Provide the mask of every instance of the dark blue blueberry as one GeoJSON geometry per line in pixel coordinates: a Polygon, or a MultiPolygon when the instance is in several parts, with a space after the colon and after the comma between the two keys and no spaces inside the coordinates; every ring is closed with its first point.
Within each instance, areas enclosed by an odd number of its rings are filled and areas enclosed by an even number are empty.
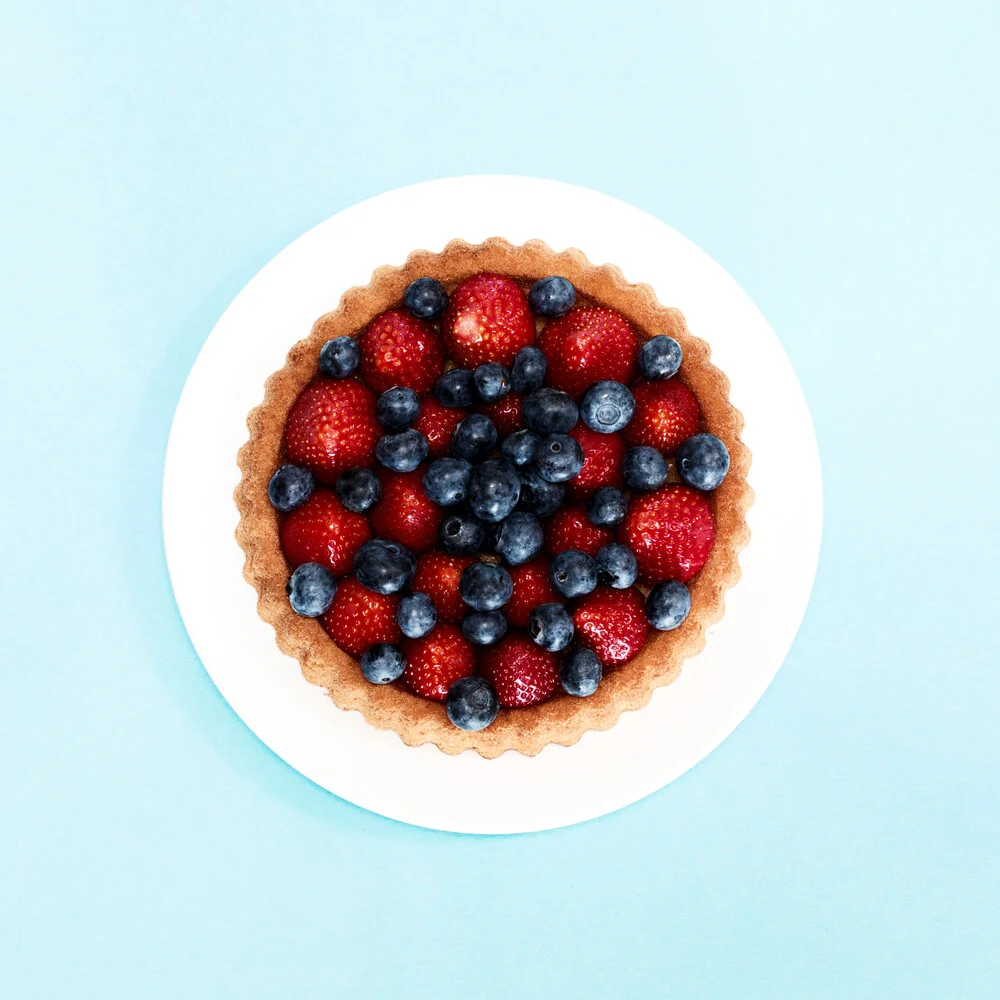
{"type": "Polygon", "coordinates": [[[484,538],[480,551],[484,553],[495,553],[498,535],[502,527],[503,522],[483,522],[484,538]]]}
{"type": "Polygon", "coordinates": [[[449,515],[443,520],[439,529],[439,537],[443,549],[451,555],[470,555],[478,553],[483,548],[485,532],[483,524],[467,510],[460,510],[449,515]]]}
{"type": "Polygon", "coordinates": [[[326,342],[321,349],[319,357],[319,367],[321,372],[329,377],[338,379],[347,377],[357,369],[360,359],[360,353],[358,345],[355,339],[345,335],[333,339],[326,342]]]}
{"type": "Polygon", "coordinates": [[[655,490],[664,483],[667,477],[667,465],[662,454],[651,446],[640,445],[627,450],[623,464],[624,477],[628,486],[635,490],[646,491],[655,490]]]}
{"type": "Polygon", "coordinates": [[[415,571],[415,560],[413,555],[398,542],[382,539],[373,539],[365,543],[358,549],[354,559],[354,571],[356,579],[366,588],[382,595],[397,593],[408,585],[415,571]]]}
{"type": "Polygon", "coordinates": [[[566,607],[560,603],[548,603],[537,606],[529,615],[528,632],[534,642],[543,649],[553,652],[566,648],[571,641],[574,633],[574,625],[572,617],[566,607]]]}
{"type": "Polygon", "coordinates": [[[482,646],[494,644],[504,636],[507,630],[507,620],[503,613],[499,610],[487,612],[470,611],[462,620],[461,629],[464,636],[472,644],[482,646]]]}
{"type": "Polygon", "coordinates": [[[551,483],[542,478],[537,469],[532,465],[518,470],[521,482],[520,495],[520,507],[533,513],[539,518],[549,517],[561,506],[564,496],[564,485],[557,483],[551,483]]]}
{"type": "Polygon", "coordinates": [[[511,388],[508,369],[498,362],[488,362],[476,367],[474,374],[474,381],[479,397],[486,403],[495,402],[507,394],[511,388]]]}
{"type": "Polygon", "coordinates": [[[448,295],[443,285],[436,279],[424,276],[416,279],[409,284],[404,294],[403,302],[406,309],[413,315],[420,319],[430,320],[441,314],[448,305],[448,295]]]}
{"type": "Polygon", "coordinates": [[[391,431],[398,431],[409,427],[417,419],[420,409],[420,401],[418,395],[413,389],[401,386],[396,386],[389,389],[379,397],[376,403],[376,418],[382,426],[391,431]]]}
{"type": "Polygon", "coordinates": [[[721,484],[729,470],[730,460],[726,446],[717,436],[707,433],[700,433],[684,441],[677,450],[676,457],[677,470],[680,477],[686,484],[696,489],[706,491],[713,490],[721,484]]]}
{"type": "Polygon", "coordinates": [[[445,373],[438,379],[434,389],[435,395],[441,405],[448,408],[463,408],[471,406],[475,399],[475,387],[472,372],[467,369],[455,368],[445,373]]]}
{"type": "Polygon", "coordinates": [[[287,464],[278,468],[269,481],[268,494],[271,503],[278,511],[289,512],[309,499],[315,487],[315,483],[312,473],[303,467],[287,464]]]}
{"type": "Polygon", "coordinates": [[[655,629],[667,631],[677,628],[688,616],[691,606],[690,592],[684,584],[678,581],[669,580],[661,583],[651,589],[646,598],[645,610],[647,620],[655,629]]]}
{"type": "Polygon", "coordinates": [[[621,383],[609,380],[595,382],[584,394],[580,406],[580,416],[586,425],[597,432],[608,434],[620,431],[631,421],[635,410],[635,401],[630,389],[621,383]]]}
{"type": "Polygon", "coordinates": [[[607,486],[598,488],[587,503],[587,513],[592,524],[601,527],[612,527],[624,520],[628,507],[627,500],[624,493],[616,487],[607,486]]]}
{"type": "Polygon", "coordinates": [[[513,590],[512,580],[507,570],[497,564],[484,562],[477,562],[463,570],[460,579],[460,594],[463,601],[476,611],[496,611],[510,600],[513,590]]]}
{"type": "Polygon", "coordinates": [[[299,565],[292,573],[286,588],[291,607],[297,614],[307,617],[317,617],[325,613],[335,597],[337,590],[337,582],[329,569],[319,563],[311,562],[299,565]]]}
{"type": "Polygon", "coordinates": [[[475,464],[482,462],[492,454],[497,442],[497,430],[491,419],[483,414],[471,414],[463,419],[456,427],[452,435],[451,454],[475,464]]]}
{"type": "Polygon", "coordinates": [[[549,572],[550,581],[557,592],[568,598],[583,596],[593,591],[597,584],[597,570],[595,560],[580,550],[570,549],[556,554],[551,560],[549,572]]]}
{"type": "Polygon", "coordinates": [[[519,565],[529,561],[540,552],[544,539],[544,532],[541,524],[535,515],[528,512],[515,510],[499,525],[495,545],[496,552],[510,565],[519,565]]]}
{"type": "Polygon", "coordinates": [[[600,548],[596,556],[596,560],[599,582],[616,589],[626,589],[634,584],[638,575],[638,566],[636,556],[626,545],[618,543],[608,543],[600,548]]]}
{"type": "Polygon", "coordinates": [[[523,402],[523,418],[526,425],[531,429],[542,435],[561,433],[568,433],[577,422],[579,414],[578,406],[567,393],[555,389],[545,388],[532,392],[526,396],[523,402]]]}
{"type": "Polygon", "coordinates": [[[547,359],[545,355],[539,348],[532,346],[525,346],[519,350],[515,356],[510,373],[510,382],[513,391],[524,394],[542,388],[547,369],[547,359]]]}
{"type": "Polygon", "coordinates": [[[596,654],[591,649],[579,648],[570,652],[561,663],[559,671],[560,681],[564,691],[568,694],[577,697],[588,697],[596,691],[602,678],[602,665],[596,654]]]}
{"type": "Polygon", "coordinates": [[[520,490],[520,479],[517,471],[507,460],[491,459],[484,462],[473,470],[470,478],[469,493],[469,502],[473,513],[481,520],[494,523],[501,521],[509,515],[518,502],[520,490]]]}
{"type": "Polygon", "coordinates": [[[497,717],[499,710],[499,703],[496,693],[485,678],[477,676],[469,676],[458,679],[451,685],[445,702],[446,712],[451,722],[458,728],[472,732],[479,731],[489,726],[497,717]]]}
{"type": "Polygon", "coordinates": [[[528,299],[531,309],[535,314],[548,317],[556,317],[564,315],[574,305],[576,298],[575,288],[569,280],[560,276],[551,276],[535,281],[529,291],[528,299]]]}
{"type": "Polygon", "coordinates": [[[647,340],[640,349],[638,357],[638,367],[642,375],[649,379],[664,379],[672,377],[680,368],[682,361],[682,350],[678,342],[671,337],[664,335],[660,335],[647,340]]]}
{"type": "Polygon", "coordinates": [[[584,461],[583,449],[577,440],[565,434],[551,434],[540,441],[536,447],[534,464],[542,478],[549,482],[558,483],[564,482],[576,476],[582,468],[584,461]]]}
{"type": "Polygon", "coordinates": [[[468,461],[460,458],[445,457],[436,460],[429,465],[422,478],[424,493],[435,503],[442,506],[451,506],[464,500],[468,493],[469,483],[472,467],[468,461]]]}
{"type": "Polygon", "coordinates": [[[383,435],[376,444],[376,458],[385,467],[398,472],[409,472],[415,470],[428,455],[428,442],[422,433],[413,428],[401,432],[383,435]]]}
{"type": "Polygon", "coordinates": [[[436,625],[438,616],[432,599],[425,593],[416,592],[401,599],[397,607],[396,614],[397,623],[405,636],[411,638],[419,638],[429,633],[436,625]]]}
{"type": "Polygon", "coordinates": [[[539,440],[538,436],[529,429],[523,428],[508,435],[501,444],[500,453],[516,466],[520,467],[528,464],[533,460],[535,448],[539,440]]]}
{"type": "Polygon", "coordinates": [[[361,668],[363,676],[371,683],[382,685],[390,683],[398,679],[402,674],[406,665],[405,656],[397,646],[387,643],[377,643],[364,653],[361,658],[361,668]]]}
{"type": "Polygon", "coordinates": [[[335,493],[342,504],[350,510],[359,513],[363,513],[370,509],[381,497],[381,484],[374,472],[366,468],[348,470],[340,475],[335,485],[335,493]]]}

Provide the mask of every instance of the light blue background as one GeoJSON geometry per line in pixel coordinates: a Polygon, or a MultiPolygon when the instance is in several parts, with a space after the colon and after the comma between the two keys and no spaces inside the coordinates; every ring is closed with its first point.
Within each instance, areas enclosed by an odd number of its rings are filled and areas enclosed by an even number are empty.
{"type": "Polygon", "coordinates": [[[355,4],[4,4],[0,176],[0,432],[3,436],[0,745],[0,993],[5,997],[378,997],[981,998],[998,995],[998,770],[998,254],[997,11],[995,3],[355,4]],[[665,219],[721,261],[765,311],[793,360],[812,406],[823,458],[827,507],[823,556],[810,610],[786,666],[753,714],[716,753],[672,786],[624,812],[568,830],[519,838],[466,838],[413,829],[361,811],[310,785],[255,740],[220,698],[192,651],[172,601],[160,541],[159,494],[166,433],[185,375],[215,319],[254,272],[304,229],[364,197],[418,180],[483,171],[565,179],[615,195],[665,219]]]}

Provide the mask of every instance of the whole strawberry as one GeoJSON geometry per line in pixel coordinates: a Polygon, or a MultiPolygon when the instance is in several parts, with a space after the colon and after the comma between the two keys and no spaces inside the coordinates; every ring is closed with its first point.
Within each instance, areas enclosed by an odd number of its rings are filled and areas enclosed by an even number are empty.
{"type": "Polygon", "coordinates": [[[561,602],[561,597],[552,587],[549,577],[549,558],[541,557],[527,563],[508,568],[513,584],[513,595],[504,607],[503,611],[511,625],[522,628],[527,628],[530,614],[533,609],[545,603],[561,602]]]}
{"type": "Polygon", "coordinates": [[[404,686],[413,693],[430,700],[444,701],[452,684],[461,677],[469,676],[474,672],[476,663],[475,651],[456,626],[449,624],[439,624],[425,637],[414,639],[407,639],[403,644],[402,648],[407,661],[401,680],[404,686]]]}
{"type": "Polygon", "coordinates": [[[415,317],[405,310],[390,310],[375,317],[359,338],[361,373],[366,383],[379,394],[394,386],[410,387],[419,393],[429,392],[444,369],[445,355],[441,340],[431,324],[415,317]]]}
{"type": "Polygon", "coordinates": [[[649,626],[645,614],[644,596],[635,588],[619,590],[601,586],[579,600],[573,616],[577,639],[583,645],[592,649],[605,666],[615,666],[625,663],[638,654],[649,634],[649,626]]]}
{"type": "Polygon", "coordinates": [[[496,402],[489,404],[481,404],[476,407],[476,411],[490,417],[496,427],[498,434],[501,439],[524,426],[522,415],[523,403],[523,395],[512,391],[496,402]]]}
{"type": "Polygon", "coordinates": [[[322,482],[332,486],[342,471],[374,464],[376,443],[381,433],[375,418],[375,398],[368,388],[353,379],[336,380],[320,379],[305,387],[288,415],[285,430],[285,446],[288,463],[305,466],[322,482]]]}
{"type": "Polygon", "coordinates": [[[402,635],[396,621],[396,610],[399,600],[398,595],[381,595],[365,588],[352,576],[341,581],[333,602],[322,618],[322,623],[329,636],[340,648],[352,656],[359,657],[376,643],[397,643],[402,635]]]}
{"type": "Polygon", "coordinates": [[[449,353],[462,366],[472,369],[488,361],[497,361],[509,367],[519,349],[535,341],[535,324],[526,297],[518,284],[509,277],[488,273],[481,273],[465,279],[453,291],[441,324],[442,336],[449,353]]]}
{"type": "Polygon", "coordinates": [[[636,405],[633,418],[623,433],[628,446],[647,445],[671,455],[683,441],[697,433],[700,419],[700,407],[692,391],[677,378],[662,381],[638,380],[631,386],[636,405]]]}
{"type": "Polygon", "coordinates": [[[687,486],[670,485],[650,494],[633,498],[627,515],[619,530],[619,537],[636,555],[641,577],[646,583],[653,584],[669,579],[686,582],[700,570],[708,559],[715,536],[715,524],[710,502],[704,494],[687,486]]]}
{"type": "Polygon", "coordinates": [[[307,562],[317,562],[328,568],[337,576],[343,576],[351,571],[354,556],[359,547],[372,537],[367,518],[344,507],[333,492],[318,488],[306,502],[288,514],[280,530],[281,547],[292,568],[307,562]]]}
{"type": "Polygon", "coordinates": [[[605,434],[593,430],[580,421],[570,431],[568,435],[578,441],[583,451],[584,463],[579,473],[566,484],[568,497],[575,500],[587,499],[596,489],[603,486],[624,487],[622,465],[627,449],[619,433],[605,434]]]}
{"type": "Polygon", "coordinates": [[[382,486],[381,500],[370,512],[372,529],[377,537],[395,540],[415,553],[427,551],[437,544],[439,526],[444,516],[444,509],[431,501],[423,490],[422,479],[425,470],[422,466],[411,472],[403,473],[385,472],[380,475],[382,486]]]}
{"type": "Polygon", "coordinates": [[[613,540],[613,533],[608,529],[593,525],[587,515],[586,509],[581,503],[560,507],[545,525],[545,550],[551,555],[570,549],[579,549],[594,558],[602,546],[613,540]]]}
{"type": "Polygon", "coordinates": [[[480,664],[480,674],[490,681],[496,691],[500,705],[506,707],[525,707],[546,701],[554,693],[559,683],[557,654],[542,649],[524,635],[509,634],[496,645],[489,647],[482,653],[480,664]]]}
{"type": "Polygon", "coordinates": [[[427,395],[421,402],[420,412],[414,426],[427,439],[429,459],[444,457],[449,454],[454,430],[467,414],[465,409],[443,407],[434,395],[427,395]]]}
{"type": "Polygon", "coordinates": [[[425,593],[432,599],[437,610],[439,621],[455,624],[460,622],[469,609],[461,598],[459,586],[462,571],[478,560],[472,556],[451,555],[438,549],[433,549],[420,556],[411,585],[412,591],[425,593]]]}
{"type": "Polygon", "coordinates": [[[548,360],[547,383],[579,399],[590,385],[603,379],[628,384],[633,379],[640,342],[629,322],[617,312],[608,308],[583,306],[572,309],[565,315],[548,323],[538,341],[548,360]]]}

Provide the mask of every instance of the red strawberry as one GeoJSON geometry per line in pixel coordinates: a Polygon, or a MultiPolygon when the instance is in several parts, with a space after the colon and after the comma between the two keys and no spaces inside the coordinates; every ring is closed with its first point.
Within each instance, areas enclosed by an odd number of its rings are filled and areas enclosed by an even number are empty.
{"type": "Polygon", "coordinates": [[[459,408],[448,408],[441,405],[433,395],[428,395],[422,400],[419,416],[414,426],[428,440],[428,452],[431,459],[445,456],[450,452],[452,434],[460,421],[467,415],[467,411],[459,408]]]}
{"type": "Polygon", "coordinates": [[[598,488],[604,486],[624,487],[622,468],[626,447],[619,434],[604,434],[591,429],[581,421],[577,423],[569,433],[581,446],[584,456],[584,463],[580,472],[567,483],[567,495],[572,499],[586,499],[598,488]]]}
{"type": "Polygon", "coordinates": [[[289,413],[285,429],[285,447],[289,463],[307,466],[321,482],[332,485],[345,469],[369,466],[374,463],[376,443],[381,433],[375,418],[375,397],[363,384],[351,379],[340,380],[320,379],[305,387],[289,413]]]}
{"type": "Polygon", "coordinates": [[[394,386],[406,386],[420,393],[428,392],[443,372],[445,359],[443,344],[431,324],[415,317],[405,310],[390,310],[375,317],[359,337],[361,373],[366,383],[379,394],[394,386]]]}
{"type": "Polygon", "coordinates": [[[561,602],[561,598],[552,586],[549,577],[549,560],[543,556],[532,561],[509,569],[513,584],[513,595],[503,609],[508,620],[512,625],[522,628],[527,628],[529,616],[533,609],[544,603],[561,602]]]}
{"type": "Polygon", "coordinates": [[[635,657],[648,638],[649,626],[645,615],[643,594],[635,588],[619,590],[601,586],[579,600],[573,617],[578,641],[593,650],[604,665],[617,666],[635,657]]]}
{"type": "Polygon", "coordinates": [[[433,503],[426,495],[422,486],[422,479],[425,469],[421,467],[413,471],[405,473],[381,472],[382,496],[370,513],[372,527],[377,537],[395,540],[415,553],[425,552],[437,543],[439,526],[444,514],[443,508],[433,503]]]}
{"type": "Polygon", "coordinates": [[[550,386],[563,390],[578,400],[588,387],[598,380],[613,380],[628,384],[633,378],[639,346],[638,338],[628,321],[616,311],[601,307],[575,307],[565,315],[548,323],[540,336],[539,345],[548,358],[547,381],[550,386]]]}
{"type": "Polygon", "coordinates": [[[625,521],[619,529],[620,540],[629,546],[637,556],[641,578],[651,584],[671,579],[686,582],[702,568],[709,556],[715,536],[715,525],[711,505],[705,494],[682,485],[670,485],[650,494],[632,499],[625,521]]]}
{"type": "Polygon", "coordinates": [[[501,439],[524,426],[522,416],[523,395],[511,391],[499,401],[489,404],[479,404],[475,411],[489,416],[494,423],[501,439]]]}
{"type": "Polygon", "coordinates": [[[540,703],[550,698],[559,684],[557,655],[542,649],[525,636],[516,634],[509,634],[496,645],[487,648],[482,654],[480,662],[480,672],[495,688],[500,705],[506,707],[524,707],[540,703]]]}
{"type": "Polygon", "coordinates": [[[437,610],[439,621],[455,624],[460,622],[466,613],[467,607],[460,596],[459,583],[462,571],[477,561],[473,556],[451,555],[436,549],[423,554],[417,561],[416,571],[411,584],[412,591],[424,593],[431,597],[437,610]]]}
{"type": "Polygon", "coordinates": [[[395,618],[399,595],[379,595],[365,588],[352,576],[340,581],[338,591],[331,605],[322,618],[322,624],[333,641],[350,656],[359,657],[374,644],[382,642],[395,643],[402,637],[395,618]]]}
{"type": "Polygon", "coordinates": [[[536,333],[534,320],[522,289],[512,278],[496,274],[482,273],[465,279],[453,291],[441,324],[442,336],[449,352],[459,364],[472,369],[487,361],[497,361],[509,367],[518,349],[534,342],[536,333]]]}
{"type": "Polygon", "coordinates": [[[354,556],[359,547],[372,537],[367,518],[344,507],[332,491],[318,488],[305,503],[288,514],[280,530],[281,547],[290,565],[294,567],[306,562],[317,562],[327,567],[338,577],[351,572],[354,556]]]}
{"type": "Polygon", "coordinates": [[[623,432],[628,446],[648,445],[671,455],[683,441],[697,433],[700,419],[700,409],[696,398],[689,388],[677,378],[660,381],[637,380],[632,387],[636,405],[635,412],[632,420],[623,432]]]}
{"type": "Polygon", "coordinates": [[[593,525],[588,518],[585,507],[581,504],[560,507],[545,525],[545,541],[546,551],[551,555],[570,549],[578,549],[594,557],[602,546],[613,540],[613,534],[610,530],[593,525]]]}
{"type": "Polygon", "coordinates": [[[450,687],[459,678],[471,675],[475,671],[476,659],[474,648],[463,636],[459,628],[450,624],[438,624],[427,636],[416,639],[407,639],[402,646],[407,662],[401,678],[404,686],[414,694],[436,701],[444,701],[450,687]]]}

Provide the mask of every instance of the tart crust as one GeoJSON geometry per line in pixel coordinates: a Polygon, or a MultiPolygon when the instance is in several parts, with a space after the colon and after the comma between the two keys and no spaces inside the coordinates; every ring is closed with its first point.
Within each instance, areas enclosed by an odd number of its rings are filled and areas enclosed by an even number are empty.
{"type": "Polygon", "coordinates": [[[337,308],[317,319],[309,335],[290,348],[285,366],[267,379],[263,402],[248,415],[249,439],[237,455],[242,477],[234,495],[240,516],[236,537],[245,554],[244,577],[258,590],[258,614],[274,628],[279,649],[298,660],[306,680],[324,688],[339,709],[359,711],[371,726],[396,732],[409,747],[432,743],[449,755],[471,750],[492,759],[511,749],[532,757],[548,744],[573,745],[586,731],[612,728],[622,713],[645,707],[655,689],[675,680],[684,661],[704,648],[706,628],[723,616],[725,592],[740,578],[739,553],[750,539],[745,517],[754,497],[747,480],[751,454],[740,439],[743,416],[730,402],[728,377],[711,364],[709,345],[689,332],[680,311],[659,305],[649,285],[628,283],[617,266],[593,266],[578,249],[557,253],[539,240],[517,246],[497,237],[477,245],[452,240],[441,252],[415,251],[401,267],[381,266],[367,285],[345,291],[337,308]],[[450,290],[462,279],[485,270],[509,275],[526,287],[537,278],[555,273],[569,278],[577,289],[578,303],[606,305],[625,315],[642,338],[667,333],[680,343],[685,354],[680,376],[697,396],[702,412],[702,428],[720,436],[729,450],[732,465],[724,483],[711,495],[717,534],[708,562],[690,583],[693,610],[678,630],[653,633],[639,655],[627,664],[606,674],[595,695],[582,699],[558,693],[552,700],[529,708],[503,709],[491,727],[473,734],[452,726],[442,705],[411,694],[394,685],[374,686],[363,678],[357,661],[337,647],[317,620],[299,617],[290,609],[285,590],[289,569],[279,544],[278,517],[266,496],[270,477],[281,461],[285,417],[305,385],[316,377],[319,349],[329,338],[358,334],[379,312],[398,306],[408,284],[418,276],[434,276],[450,290]]]}

